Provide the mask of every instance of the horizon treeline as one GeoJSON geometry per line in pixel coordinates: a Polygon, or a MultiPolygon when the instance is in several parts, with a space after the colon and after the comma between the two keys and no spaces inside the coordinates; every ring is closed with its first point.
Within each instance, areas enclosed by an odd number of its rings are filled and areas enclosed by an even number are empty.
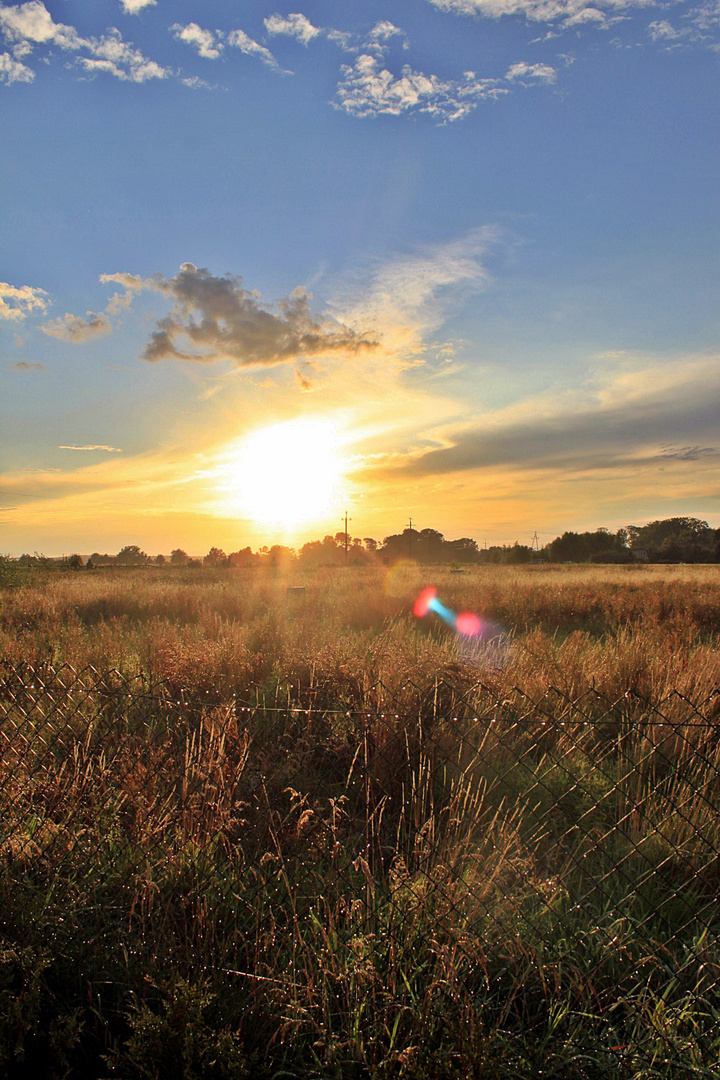
{"type": "Polygon", "coordinates": [[[168,558],[161,554],[153,557],[136,545],[126,545],[115,555],[94,552],[86,562],[78,553],[59,560],[26,554],[14,561],[20,566],[62,565],[75,569],[114,565],[135,567],[168,565],[173,567],[250,568],[264,565],[276,568],[293,565],[311,569],[325,566],[391,564],[406,558],[422,564],[520,564],[534,562],[568,563],[697,562],[720,562],[720,529],[712,529],[707,522],[694,517],[673,517],[619,529],[614,533],[605,528],[580,533],[567,531],[540,549],[518,543],[480,548],[474,539],[466,537],[448,541],[441,532],[430,528],[419,530],[409,528],[378,541],[371,537],[353,537],[341,532],[308,542],[297,549],[283,545],[261,546],[255,552],[248,546],[227,554],[220,548],[213,546],[203,558],[190,556],[183,548],[174,548],[168,558]]]}

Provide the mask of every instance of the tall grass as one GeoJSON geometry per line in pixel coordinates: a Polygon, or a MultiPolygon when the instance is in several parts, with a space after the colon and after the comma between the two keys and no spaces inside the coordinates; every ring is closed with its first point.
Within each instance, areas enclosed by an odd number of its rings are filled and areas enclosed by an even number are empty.
{"type": "Polygon", "coordinates": [[[249,573],[133,572],[51,575],[0,591],[0,642],[6,666],[0,688],[0,891],[0,1065],[8,1077],[605,1077],[714,1076],[719,1065],[717,899],[720,876],[720,747],[711,721],[717,714],[720,577],[714,567],[640,570],[495,569],[432,575],[445,603],[480,613],[494,626],[489,642],[465,644],[441,626],[412,619],[409,608],[428,575],[410,571],[401,588],[376,570],[320,572],[298,580],[249,573]],[[120,675],[52,678],[47,664],[119,670],[120,675]]]}

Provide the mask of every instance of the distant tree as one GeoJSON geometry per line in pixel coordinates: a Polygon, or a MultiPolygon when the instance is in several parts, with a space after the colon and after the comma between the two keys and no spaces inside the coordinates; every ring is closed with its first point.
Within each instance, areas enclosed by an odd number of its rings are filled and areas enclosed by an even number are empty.
{"type": "Polygon", "coordinates": [[[228,565],[235,568],[246,568],[257,564],[258,560],[258,556],[254,554],[249,546],[245,548],[233,553],[228,556],[228,565]]]}
{"type": "Polygon", "coordinates": [[[115,562],[121,565],[143,565],[149,561],[149,556],[136,545],[125,545],[115,558],[115,562]]]}
{"type": "Polygon", "coordinates": [[[362,542],[365,548],[369,553],[376,553],[378,548],[378,542],[374,539],[370,537],[365,537],[362,542]]]}
{"type": "Polygon", "coordinates": [[[227,557],[223,550],[213,546],[203,560],[203,564],[209,567],[218,568],[227,565],[227,557]]]}
{"type": "Polygon", "coordinates": [[[269,550],[266,557],[268,565],[275,569],[286,569],[295,561],[295,552],[292,548],[281,545],[273,545],[269,550]]]}
{"type": "Polygon", "coordinates": [[[171,553],[170,561],[172,566],[186,566],[189,561],[189,556],[183,549],[173,549],[171,553]]]}
{"type": "Polygon", "coordinates": [[[156,565],[161,566],[165,564],[166,560],[163,554],[158,554],[155,558],[156,565]]]}
{"type": "Polygon", "coordinates": [[[70,569],[75,570],[79,570],[84,568],[85,564],[82,558],[79,554],[75,553],[70,556],[67,560],[67,565],[70,569]]]}
{"type": "Polygon", "coordinates": [[[707,522],[697,518],[687,517],[674,517],[650,522],[643,526],[628,526],[631,548],[645,550],[651,560],[665,562],[686,562],[715,561],[715,530],[711,529],[707,522]]]}

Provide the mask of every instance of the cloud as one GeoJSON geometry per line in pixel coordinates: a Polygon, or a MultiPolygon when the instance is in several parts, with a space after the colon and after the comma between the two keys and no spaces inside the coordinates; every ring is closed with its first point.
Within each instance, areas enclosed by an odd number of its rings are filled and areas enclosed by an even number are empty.
{"type": "Polygon", "coordinates": [[[144,288],[146,284],[140,276],[126,273],[117,273],[113,274],[101,274],[98,279],[102,283],[113,283],[121,285],[125,290],[123,294],[115,293],[106,306],[106,312],[113,315],[129,308],[134,296],[144,288]]]}
{"type": "Polygon", "coordinates": [[[633,7],[652,6],[653,0],[597,0],[593,3],[589,3],[585,0],[429,0],[433,5],[443,11],[461,15],[495,18],[518,15],[535,22],[560,22],[567,27],[587,21],[608,22],[607,18],[601,8],[617,12],[633,7]]]}
{"type": "Polygon", "coordinates": [[[291,13],[286,18],[276,13],[264,19],[264,24],[268,33],[272,35],[285,35],[294,37],[305,46],[321,33],[321,29],[312,24],[305,15],[298,13],[291,13]]]}
{"type": "Polygon", "coordinates": [[[158,0],[120,0],[121,8],[125,14],[138,14],[143,9],[148,6],[155,6],[158,0]]]}
{"type": "Polygon", "coordinates": [[[176,23],[170,28],[174,33],[175,38],[197,49],[200,56],[207,59],[215,59],[219,58],[223,49],[223,45],[220,38],[216,38],[212,31],[200,27],[197,23],[192,22],[184,26],[176,23]]]}
{"type": "Polygon", "coordinates": [[[172,313],[160,320],[143,353],[143,358],[152,362],[166,358],[208,362],[227,358],[240,366],[271,365],[332,352],[355,352],[376,346],[375,338],[339,323],[313,314],[309,307],[309,296],[303,288],[296,288],[288,298],[278,301],[274,309],[261,304],[257,293],[246,290],[240,278],[228,275],[219,277],[185,262],[175,278],[151,278],[147,285],[174,301],[172,313]]]}
{"type": "Polygon", "coordinates": [[[75,451],[102,451],[112,453],[123,453],[121,449],[109,445],[95,444],[90,445],[60,445],[57,449],[75,451]]]}
{"type": "Polygon", "coordinates": [[[26,286],[16,287],[4,282],[0,282],[0,320],[5,320],[17,322],[24,320],[28,314],[35,310],[42,311],[46,310],[48,301],[44,298],[48,295],[43,289],[26,286]]]}
{"type": "Polygon", "coordinates": [[[55,23],[41,0],[29,0],[29,2],[19,5],[0,8],[0,26],[9,40],[20,42],[26,41],[41,44],[52,43],[65,50],[75,50],[87,44],[73,27],[62,24],[55,23]]]}
{"type": "Polygon", "coordinates": [[[0,82],[4,82],[9,85],[15,82],[32,82],[35,77],[34,72],[28,67],[12,57],[7,52],[0,54],[0,82]]]}
{"type": "Polygon", "coordinates": [[[244,31],[237,29],[229,34],[227,40],[229,45],[239,48],[245,55],[255,55],[273,69],[280,70],[276,59],[269,50],[255,41],[247,35],[244,31]]]}
{"type": "Polygon", "coordinates": [[[713,456],[720,458],[720,447],[716,439],[718,409],[720,405],[720,370],[716,359],[667,363],[603,376],[598,387],[527,400],[503,410],[478,417],[475,422],[458,431],[445,433],[444,446],[408,455],[398,466],[400,473],[415,476],[445,475],[474,470],[508,468],[533,472],[551,470],[572,474],[627,468],[657,467],[660,460],[692,461],[713,456]],[[706,439],[706,446],[694,443],[697,438],[706,439]]]}
{"type": "Polygon", "coordinates": [[[402,366],[416,364],[424,359],[428,350],[437,357],[439,348],[446,356],[452,349],[452,343],[445,341],[428,346],[428,339],[445,323],[447,296],[452,296],[454,305],[460,302],[464,295],[476,293],[486,287],[491,278],[486,263],[488,257],[501,243],[501,234],[495,227],[480,227],[472,230],[463,237],[443,244],[432,245],[413,253],[398,257],[373,269],[369,282],[349,284],[336,300],[334,307],[339,319],[367,327],[382,339],[380,350],[385,360],[392,358],[402,366]]]}
{"type": "Polygon", "coordinates": [[[440,80],[437,76],[415,71],[408,65],[404,66],[400,76],[396,77],[388,70],[381,67],[377,58],[368,54],[361,54],[352,66],[344,65],[341,69],[343,77],[337,88],[337,107],[351,115],[362,118],[383,115],[397,116],[414,111],[432,116],[444,121],[455,121],[468,115],[480,101],[507,92],[498,88],[498,80],[477,78],[474,72],[466,72],[461,80],[440,80]]]}
{"type": "Polygon", "coordinates": [[[53,45],[65,51],[83,52],[89,55],[78,56],[77,62],[87,73],[106,72],[121,80],[140,83],[152,78],[163,78],[171,74],[169,70],[146,58],[141,52],[122,40],[120,32],[113,27],[101,38],[83,38],[74,27],[55,22],[41,0],[31,0],[23,4],[0,8],[0,28],[8,40],[15,43],[16,50],[26,55],[38,44],[53,45]]]}
{"type": "Polygon", "coordinates": [[[79,344],[111,332],[111,323],[105,314],[88,311],[85,319],[68,313],[64,316],[42,326],[42,331],[46,334],[62,341],[79,344]]]}
{"type": "Polygon", "coordinates": [[[23,371],[46,371],[45,365],[36,362],[18,361],[12,365],[14,370],[23,371]]]}
{"type": "Polygon", "coordinates": [[[406,37],[405,32],[387,20],[382,20],[375,24],[368,36],[365,47],[371,49],[376,49],[384,54],[389,40],[395,36],[406,37]]]}
{"type": "Polygon", "coordinates": [[[557,77],[556,70],[550,66],[545,64],[537,64],[531,65],[524,62],[519,62],[512,65],[508,70],[505,77],[510,80],[522,79],[520,80],[535,79],[550,83],[555,82],[557,77]]]}

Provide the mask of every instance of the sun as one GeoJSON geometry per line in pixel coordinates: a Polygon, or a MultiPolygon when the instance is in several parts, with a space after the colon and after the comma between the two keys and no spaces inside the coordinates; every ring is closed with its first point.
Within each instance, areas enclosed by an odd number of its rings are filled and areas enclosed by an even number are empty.
{"type": "Polygon", "coordinates": [[[288,529],[323,518],[331,509],[342,474],[342,460],[339,453],[334,424],[318,419],[302,419],[277,424],[256,431],[243,440],[231,456],[223,480],[223,487],[240,513],[260,524],[280,526],[288,529]]]}

